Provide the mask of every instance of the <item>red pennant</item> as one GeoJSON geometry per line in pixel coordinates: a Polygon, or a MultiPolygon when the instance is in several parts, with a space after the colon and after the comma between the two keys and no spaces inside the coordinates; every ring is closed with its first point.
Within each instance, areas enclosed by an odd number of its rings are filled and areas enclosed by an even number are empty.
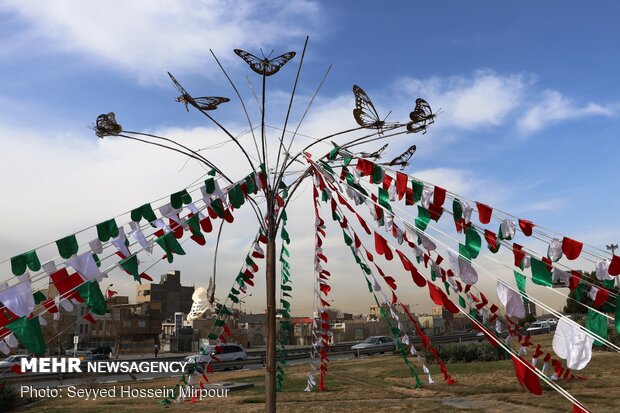
{"type": "Polygon", "coordinates": [[[580,406],[576,404],[573,404],[573,413],[589,413],[591,412],[584,407],[580,406]]]}
{"type": "MultiPolygon", "coordinates": [[[[75,292],[74,290],[81,285],[84,281],[81,276],[77,273],[69,274],[66,267],[62,269],[57,271],[50,275],[50,277],[54,285],[61,295],[63,295],[69,292],[75,292]]],[[[68,295],[64,298],[70,298],[68,295]]],[[[72,296],[77,294],[71,294],[72,296]]]]}
{"type": "Polygon", "coordinates": [[[141,273],[140,276],[141,279],[144,279],[151,282],[153,281],[153,278],[148,275],[145,273],[141,273]]]}
{"type": "Polygon", "coordinates": [[[396,177],[396,187],[399,201],[403,198],[407,191],[408,176],[406,174],[399,172],[397,172],[396,177]]]}
{"type": "Polygon", "coordinates": [[[527,236],[531,236],[532,234],[533,229],[535,225],[530,221],[522,219],[519,219],[519,225],[523,234],[527,236]]]}
{"type": "Polygon", "coordinates": [[[480,295],[482,302],[476,305],[476,308],[479,310],[483,307],[487,305],[488,304],[488,300],[485,295],[481,292],[480,291],[480,295]]]}
{"type": "Polygon", "coordinates": [[[494,251],[497,249],[497,235],[493,232],[487,229],[485,229],[484,236],[489,248],[490,249],[494,251]]]}
{"type": "Polygon", "coordinates": [[[442,207],[444,203],[446,196],[446,190],[443,188],[436,186],[435,185],[434,191],[433,204],[434,204],[438,207],[442,207]]]}
{"type": "Polygon", "coordinates": [[[411,262],[400,250],[396,250],[396,251],[400,258],[403,265],[404,269],[410,272],[413,280],[415,284],[419,287],[424,287],[426,284],[426,280],[418,271],[411,262]]]}
{"type": "Polygon", "coordinates": [[[436,222],[438,222],[442,215],[444,210],[441,206],[434,203],[430,203],[429,206],[428,210],[430,214],[430,218],[436,222]]]}
{"type": "Polygon", "coordinates": [[[361,245],[361,241],[357,235],[358,234],[354,233],[354,244],[356,249],[358,249],[361,245]]]}
{"type": "Polygon", "coordinates": [[[369,228],[366,223],[360,215],[356,213],[356,216],[360,224],[367,234],[370,235],[371,233],[370,229],[369,228]]]}
{"type": "Polygon", "coordinates": [[[453,302],[449,300],[443,291],[442,291],[432,283],[428,283],[429,294],[433,302],[438,305],[442,305],[444,307],[453,314],[459,313],[460,311],[453,302]]]}
{"type": "Polygon", "coordinates": [[[195,235],[191,235],[190,238],[191,239],[198,244],[198,245],[203,246],[206,244],[206,239],[202,236],[195,235]]]}
{"type": "Polygon", "coordinates": [[[207,207],[208,214],[211,219],[217,219],[218,217],[218,216],[213,209],[209,206],[210,207],[207,207]]]}
{"type": "Polygon", "coordinates": [[[476,202],[478,210],[479,218],[480,222],[484,224],[488,224],[490,221],[493,209],[489,206],[485,204],[478,202],[476,202]]]}
{"type": "Polygon", "coordinates": [[[321,283],[320,282],[319,287],[322,293],[326,296],[328,295],[331,290],[331,287],[327,284],[321,283]]]}
{"type": "Polygon", "coordinates": [[[358,161],[356,167],[357,170],[361,171],[363,176],[367,175],[371,175],[374,168],[374,164],[371,162],[365,159],[358,159],[358,161]]]}
{"type": "Polygon", "coordinates": [[[212,230],[213,229],[211,221],[209,217],[204,217],[200,222],[201,230],[207,233],[210,233],[212,230]]]}
{"type": "MultiPolygon", "coordinates": [[[[43,306],[47,309],[47,311],[51,314],[57,313],[59,311],[53,299],[50,298],[42,302],[43,306]]],[[[1,310],[0,313],[0,317],[4,316],[3,312],[1,310]]],[[[108,290],[108,299],[110,296],[109,294],[111,290],[108,290]]],[[[1,327],[2,323],[0,323],[1,327]]]]}
{"type": "Polygon", "coordinates": [[[398,300],[396,295],[395,294],[393,290],[392,293],[392,299],[391,304],[394,305],[396,304],[398,300]]]}
{"type": "Polygon", "coordinates": [[[608,271],[609,275],[615,276],[616,275],[620,275],[620,257],[615,255],[613,255],[611,262],[609,266],[608,271]]]}
{"type": "Polygon", "coordinates": [[[531,370],[535,368],[529,363],[520,357],[512,356],[512,357],[516,375],[519,382],[531,393],[537,395],[542,395],[543,392],[538,375],[531,370]]]}
{"type": "Polygon", "coordinates": [[[82,317],[91,324],[96,324],[96,320],[93,317],[91,313],[87,313],[82,317]]]}
{"type": "Polygon", "coordinates": [[[598,288],[595,299],[593,303],[595,307],[599,307],[607,301],[609,297],[609,291],[606,290],[602,288],[598,288]]]}
{"type": "Polygon", "coordinates": [[[579,272],[574,270],[572,271],[571,272],[571,276],[569,280],[569,290],[573,290],[577,288],[580,282],[581,276],[582,274],[579,272]]]}
{"type": "Polygon", "coordinates": [[[524,248],[520,245],[516,243],[513,244],[514,264],[516,267],[520,267],[522,261],[525,257],[525,252],[521,249],[524,248]]]}
{"type": "Polygon", "coordinates": [[[372,254],[367,250],[365,250],[368,260],[372,262],[374,261],[374,258],[372,254]]]}
{"type": "Polygon", "coordinates": [[[390,187],[392,183],[393,179],[392,177],[386,174],[384,176],[383,185],[383,189],[387,191],[390,187]]]}
{"type": "Polygon", "coordinates": [[[118,294],[118,292],[110,289],[108,289],[107,292],[107,298],[110,298],[117,294],[118,294]]]}
{"type": "Polygon", "coordinates": [[[24,373],[21,368],[21,365],[19,364],[13,364],[10,369],[16,374],[24,374],[24,373]]]}
{"type": "Polygon", "coordinates": [[[320,299],[321,305],[325,307],[326,305],[326,307],[330,307],[330,306],[329,302],[326,301],[321,298],[320,299]]]}
{"type": "Polygon", "coordinates": [[[393,277],[389,276],[385,276],[384,279],[388,285],[389,285],[392,290],[396,290],[397,289],[397,285],[395,280],[393,277]]]}
{"type": "Polygon", "coordinates": [[[408,205],[414,205],[415,202],[414,201],[413,191],[411,187],[407,187],[406,191],[405,204],[408,205]]]}
{"type": "Polygon", "coordinates": [[[536,359],[542,355],[541,344],[537,344],[534,354],[531,356],[536,359]]]}
{"type": "Polygon", "coordinates": [[[562,243],[562,250],[567,259],[572,260],[578,258],[581,252],[583,247],[583,243],[577,241],[570,238],[564,237],[562,243]]]}

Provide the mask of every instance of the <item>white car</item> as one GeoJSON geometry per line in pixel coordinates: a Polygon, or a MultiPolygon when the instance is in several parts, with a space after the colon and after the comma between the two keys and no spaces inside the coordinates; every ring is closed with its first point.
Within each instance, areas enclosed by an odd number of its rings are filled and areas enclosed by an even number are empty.
{"type": "Polygon", "coordinates": [[[542,321],[534,321],[526,331],[528,334],[533,335],[539,334],[550,333],[552,329],[556,326],[555,325],[553,326],[546,320],[542,321]]]}
{"type": "Polygon", "coordinates": [[[371,336],[362,342],[352,346],[351,349],[356,351],[356,355],[362,354],[366,354],[371,355],[374,353],[378,353],[391,352],[396,350],[396,344],[393,338],[386,336],[371,336]]]}
{"type": "MultiPolygon", "coordinates": [[[[207,346],[204,350],[204,355],[202,352],[194,355],[187,356],[184,361],[187,362],[186,370],[190,371],[194,371],[194,370],[202,372],[204,369],[206,364],[208,363],[215,367],[218,361],[242,361],[248,358],[246,351],[241,345],[235,344],[224,344],[216,346],[207,346]]],[[[243,366],[242,365],[234,366],[235,369],[239,369],[243,366]]]]}
{"type": "Polygon", "coordinates": [[[15,365],[21,365],[21,361],[24,357],[28,360],[29,360],[33,357],[29,355],[25,355],[21,354],[23,355],[13,355],[8,357],[0,362],[0,369],[7,369],[12,367],[15,365]]]}
{"type": "Polygon", "coordinates": [[[74,352],[73,348],[66,350],[65,354],[68,356],[73,357],[86,357],[91,355],[92,353],[91,351],[81,348],[79,348],[74,352]]]}

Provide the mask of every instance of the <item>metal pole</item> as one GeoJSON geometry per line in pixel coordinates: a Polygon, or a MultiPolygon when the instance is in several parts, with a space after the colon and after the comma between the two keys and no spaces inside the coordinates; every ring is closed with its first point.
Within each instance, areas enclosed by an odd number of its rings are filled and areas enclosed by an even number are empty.
{"type": "Polygon", "coordinates": [[[265,365],[266,369],[265,380],[265,388],[266,412],[272,413],[276,413],[276,314],[276,256],[275,252],[276,246],[273,234],[268,239],[266,255],[266,275],[267,307],[267,326],[266,349],[265,365]]]}

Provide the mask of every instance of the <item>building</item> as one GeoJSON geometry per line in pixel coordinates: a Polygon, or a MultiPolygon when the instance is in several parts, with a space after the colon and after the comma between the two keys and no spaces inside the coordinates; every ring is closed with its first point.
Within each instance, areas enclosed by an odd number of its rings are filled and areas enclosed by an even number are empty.
{"type": "Polygon", "coordinates": [[[162,315],[164,320],[173,320],[175,313],[180,312],[186,314],[190,312],[193,301],[192,297],[194,290],[194,286],[183,286],[181,283],[181,276],[180,271],[172,271],[162,275],[158,284],[154,283],[148,284],[137,285],[137,294],[136,301],[138,304],[145,303],[160,303],[162,315]]]}

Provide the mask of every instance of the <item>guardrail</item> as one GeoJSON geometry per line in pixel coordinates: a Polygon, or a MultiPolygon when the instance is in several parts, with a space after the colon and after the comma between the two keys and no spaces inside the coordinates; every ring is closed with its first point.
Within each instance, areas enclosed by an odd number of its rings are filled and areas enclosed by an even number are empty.
{"type": "MultiPolygon", "coordinates": [[[[95,374],[99,376],[128,374],[133,380],[137,379],[133,374],[114,372],[88,373],[37,373],[17,374],[10,372],[0,379],[13,382],[57,380],[61,382],[66,379],[81,378],[95,374]]],[[[328,348],[328,353],[345,355],[350,354],[357,356],[368,354],[395,351],[395,345],[391,344],[364,349],[352,349],[351,347],[360,342],[335,343],[328,348]]],[[[228,361],[218,361],[211,364],[215,370],[222,370],[231,368],[262,365],[265,353],[265,349],[247,349],[248,358],[244,360],[228,361]]],[[[448,336],[432,336],[432,345],[451,343],[477,341],[482,338],[474,332],[448,336]]],[[[286,360],[296,360],[309,358],[311,346],[299,346],[294,348],[285,349],[286,360]]],[[[131,360],[127,359],[117,360],[109,360],[112,361],[136,362],[169,361],[182,361],[186,356],[172,356],[174,357],[143,358],[131,360]]],[[[413,344],[418,344],[422,341],[416,337],[410,339],[413,344]]],[[[95,361],[104,364],[107,361],[95,361]]]]}

